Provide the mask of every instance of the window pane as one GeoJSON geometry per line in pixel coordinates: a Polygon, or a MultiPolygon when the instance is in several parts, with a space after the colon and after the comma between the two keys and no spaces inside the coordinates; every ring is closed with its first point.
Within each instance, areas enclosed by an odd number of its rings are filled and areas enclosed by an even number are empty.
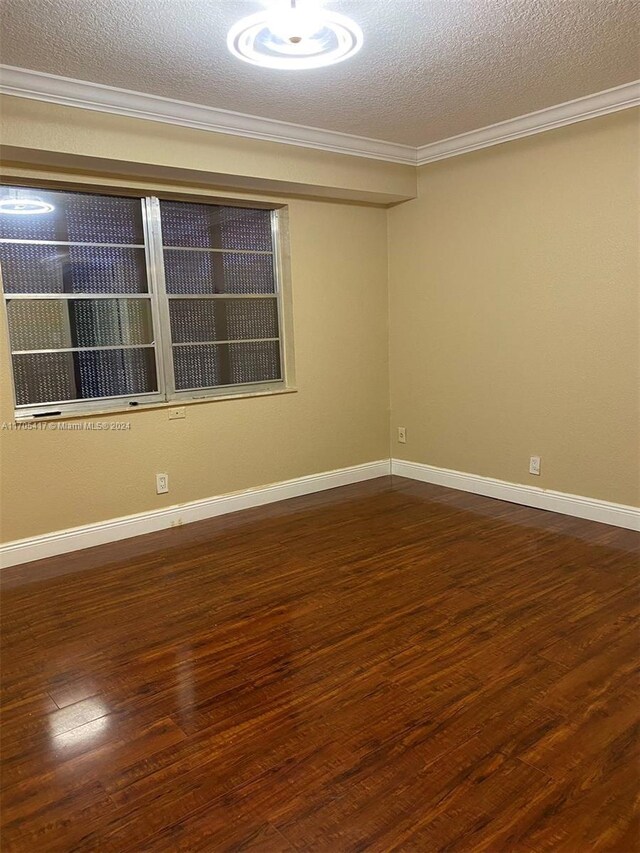
{"type": "Polygon", "coordinates": [[[222,384],[222,377],[220,361],[220,346],[208,346],[204,345],[195,347],[174,347],[173,351],[175,382],[175,387],[179,390],[205,388],[222,384]]]}
{"type": "Polygon", "coordinates": [[[82,397],[98,397],[135,394],[156,391],[157,385],[154,348],[141,349],[93,351],[74,353],[74,360],[78,367],[82,397]]]}
{"type": "Polygon", "coordinates": [[[127,244],[143,244],[143,231],[140,199],[31,189],[15,187],[1,187],[0,200],[19,202],[39,201],[52,206],[52,210],[42,213],[34,213],[18,215],[6,212],[0,213],[0,238],[12,239],[50,240],[68,242],[97,242],[127,244]]]}
{"type": "Polygon", "coordinates": [[[127,396],[157,391],[157,384],[154,353],[154,348],[139,349],[90,351],[69,353],[46,353],[13,356],[17,405],[39,404],[104,397],[127,396]]]}
{"type": "Polygon", "coordinates": [[[168,246],[271,251],[272,247],[271,228],[271,211],[267,210],[165,201],[160,203],[163,238],[163,245],[168,246]]]}
{"type": "Polygon", "coordinates": [[[275,380],[281,378],[280,363],[280,352],[278,341],[242,344],[227,345],[231,369],[231,383],[245,383],[275,380]]]}
{"type": "Polygon", "coordinates": [[[222,258],[223,270],[223,291],[227,293],[247,294],[254,293],[275,293],[275,278],[272,260],[270,256],[245,254],[223,254],[222,258]]]}
{"type": "Polygon", "coordinates": [[[226,307],[226,320],[228,339],[274,338],[279,336],[277,300],[273,299],[247,300],[235,300],[220,300],[221,305],[226,307]]]}
{"type": "Polygon", "coordinates": [[[275,342],[266,342],[174,347],[173,352],[176,386],[178,390],[193,389],[278,380],[281,376],[279,343],[275,342]]]}
{"type": "Polygon", "coordinates": [[[134,300],[40,300],[28,300],[14,299],[7,301],[7,312],[12,350],[56,349],[78,347],[90,347],[146,344],[154,342],[150,303],[146,299],[134,300]]]}
{"type": "Polygon", "coordinates": [[[169,303],[172,339],[173,343],[184,343],[200,341],[228,340],[278,337],[278,318],[277,303],[275,299],[222,299],[218,300],[196,299],[183,300],[179,299],[171,299],[169,303]]]}
{"type": "Polygon", "coordinates": [[[50,353],[46,354],[13,356],[14,382],[17,405],[25,405],[60,401],[73,399],[77,397],[72,354],[66,353],[50,353]]]}
{"type": "Polygon", "coordinates": [[[194,251],[179,251],[164,249],[166,290],[170,294],[207,294],[220,293],[243,294],[262,294],[275,293],[275,280],[272,256],[247,253],[213,253],[194,251]]]}
{"type": "Polygon", "coordinates": [[[5,293],[143,293],[147,291],[146,265],[144,249],[79,246],[59,246],[24,244],[0,244],[0,262],[5,293]]]}

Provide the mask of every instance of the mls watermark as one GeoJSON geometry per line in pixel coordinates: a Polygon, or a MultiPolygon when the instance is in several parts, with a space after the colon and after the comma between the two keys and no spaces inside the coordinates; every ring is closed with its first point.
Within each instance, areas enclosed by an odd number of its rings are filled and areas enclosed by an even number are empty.
{"type": "Polygon", "coordinates": [[[107,422],[81,422],[29,421],[27,422],[2,422],[0,429],[4,431],[20,431],[24,430],[29,431],[127,431],[131,429],[131,422],[127,421],[107,422]]]}

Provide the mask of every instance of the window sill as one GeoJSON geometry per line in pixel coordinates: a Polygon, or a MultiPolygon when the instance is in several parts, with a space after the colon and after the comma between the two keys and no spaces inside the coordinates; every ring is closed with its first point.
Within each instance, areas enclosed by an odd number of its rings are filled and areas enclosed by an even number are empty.
{"type": "Polygon", "coordinates": [[[297,393],[298,388],[291,386],[272,390],[246,391],[238,393],[223,394],[191,399],[178,399],[142,404],[134,406],[105,406],[104,408],[88,411],[67,412],[60,414],[43,415],[36,417],[30,414],[21,414],[18,410],[14,414],[14,420],[16,424],[34,424],[42,422],[63,421],[93,418],[100,416],[108,416],[127,413],[132,414],[136,412],[163,409],[180,408],[189,406],[206,404],[214,402],[253,398],[258,397],[267,397],[297,393]]]}

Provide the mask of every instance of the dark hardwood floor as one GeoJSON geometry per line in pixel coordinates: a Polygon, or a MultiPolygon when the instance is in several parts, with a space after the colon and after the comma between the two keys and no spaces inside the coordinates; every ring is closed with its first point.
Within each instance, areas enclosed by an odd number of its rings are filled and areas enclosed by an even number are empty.
{"type": "Polygon", "coordinates": [[[384,478],[3,571],[2,723],[3,851],[343,851],[638,852],[638,643],[638,534],[397,478],[384,478]]]}

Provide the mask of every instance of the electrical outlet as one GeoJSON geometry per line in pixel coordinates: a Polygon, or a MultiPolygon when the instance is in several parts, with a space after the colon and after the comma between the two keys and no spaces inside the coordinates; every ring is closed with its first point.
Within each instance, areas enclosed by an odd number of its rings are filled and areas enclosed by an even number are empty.
{"type": "Polygon", "coordinates": [[[398,427],[397,432],[397,439],[399,443],[406,443],[407,439],[406,434],[406,428],[404,427],[398,427]]]}
{"type": "Polygon", "coordinates": [[[529,469],[529,473],[533,475],[540,475],[541,457],[537,456],[531,456],[530,459],[529,469]]]}
{"type": "Polygon", "coordinates": [[[182,419],[186,418],[186,411],[185,407],[177,407],[169,409],[169,416],[168,414],[169,419],[182,419]]]}
{"type": "Polygon", "coordinates": [[[164,473],[156,473],[156,494],[164,494],[169,492],[169,487],[168,474],[164,473]]]}

